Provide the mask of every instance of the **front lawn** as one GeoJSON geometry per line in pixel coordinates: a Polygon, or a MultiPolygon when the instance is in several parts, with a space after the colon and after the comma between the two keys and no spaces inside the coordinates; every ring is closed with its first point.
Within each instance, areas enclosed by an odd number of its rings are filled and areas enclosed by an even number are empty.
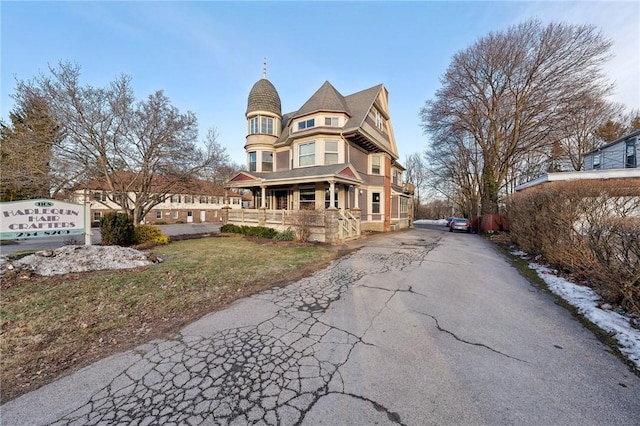
{"type": "Polygon", "coordinates": [[[339,255],[337,251],[320,246],[254,241],[235,235],[223,235],[217,237],[179,241],[151,250],[165,262],[134,270],[98,271],[49,277],[34,276],[30,278],[11,277],[2,279],[0,346],[1,383],[1,404],[110,354],[130,348],[152,339],[165,337],[176,332],[183,326],[212,311],[223,308],[235,300],[273,286],[296,280],[325,266],[339,255]]]}

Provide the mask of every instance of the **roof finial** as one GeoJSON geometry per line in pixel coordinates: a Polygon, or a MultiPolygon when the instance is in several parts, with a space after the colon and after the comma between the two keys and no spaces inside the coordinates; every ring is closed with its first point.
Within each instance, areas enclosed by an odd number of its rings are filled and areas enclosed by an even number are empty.
{"type": "Polygon", "coordinates": [[[266,57],[264,58],[263,69],[263,78],[266,79],[267,79],[267,66],[266,57]]]}

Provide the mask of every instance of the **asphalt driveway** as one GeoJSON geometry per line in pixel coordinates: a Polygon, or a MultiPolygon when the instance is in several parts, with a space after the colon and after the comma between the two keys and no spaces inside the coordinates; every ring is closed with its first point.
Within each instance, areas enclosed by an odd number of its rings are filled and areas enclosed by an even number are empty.
{"type": "Polygon", "coordinates": [[[105,360],[1,406],[2,424],[264,424],[358,424],[477,424],[564,425],[640,424],[640,379],[549,295],[528,283],[490,244],[477,235],[445,233],[438,229],[416,229],[363,240],[361,249],[338,260],[312,277],[244,299],[223,311],[211,314],[188,326],[170,340],[154,341],[105,360]]]}

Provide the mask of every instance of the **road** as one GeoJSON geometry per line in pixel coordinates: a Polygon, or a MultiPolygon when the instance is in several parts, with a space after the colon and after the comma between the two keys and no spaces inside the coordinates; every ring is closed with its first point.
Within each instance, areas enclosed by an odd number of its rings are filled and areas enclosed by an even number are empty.
{"type": "Polygon", "coordinates": [[[569,425],[640,424],[640,379],[548,294],[527,282],[491,244],[478,235],[445,232],[445,227],[430,227],[375,236],[358,242],[362,247],[312,276],[282,288],[276,288],[242,300],[223,311],[213,313],[186,327],[172,339],[153,341],[104,360],[0,407],[3,425],[130,424],[222,424],[437,425],[569,425]]]}
{"type": "MultiPolygon", "coordinates": [[[[64,237],[36,238],[16,241],[19,244],[5,245],[0,245],[0,255],[5,255],[18,252],[52,249],[71,244],[78,245],[84,244],[84,236],[68,236],[64,237]]],[[[203,233],[218,233],[222,224],[216,223],[193,223],[189,224],[157,225],[165,235],[181,235],[203,233]]],[[[92,244],[99,244],[101,240],[100,228],[92,228],[92,244]]]]}

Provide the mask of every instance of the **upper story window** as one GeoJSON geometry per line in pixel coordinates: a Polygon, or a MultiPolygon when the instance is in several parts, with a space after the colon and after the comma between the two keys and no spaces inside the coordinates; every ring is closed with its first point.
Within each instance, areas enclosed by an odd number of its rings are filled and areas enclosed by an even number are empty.
{"type": "Polygon", "coordinates": [[[381,113],[377,110],[375,110],[375,124],[378,129],[382,131],[384,130],[384,120],[381,113]]]}
{"type": "Polygon", "coordinates": [[[253,117],[249,120],[250,134],[266,134],[275,135],[274,128],[274,118],[270,117],[259,116],[253,117]]]}
{"type": "Polygon", "coordinates": [[[179,195],[172,195],[170,201],[173,203],[180,203],[181,201],[181,196],[179,195]]]}
{"type": "Polygon", "coordinates": [[[298,130],[303,130],[309,128],[311,128],[315,126],[315,119],[307,119],[309,120],[305,120],[298,122],[298,130]]]}
{"type": "Polygon", "coordinates": [[[184,200],[185,203],[192,203],[193,201],[193,197],[190,195],[185,195],[184,200]]]}
{"type": "Polygon", "coordinates": [[[377,175],[381,174],[381,157],[378,155],[371,157],[371,174],[375,174],[377,175]]]}
{"type": "Polygon", "coordinates": [[[273,171],[273,153],[264,151],[261,153],[262,159],[262,170],[263,172],[270,171],[268,172],[273,171]]]}
{"type": "Polygon", "coordinates": [[[314,141],[305,143],[299,145],[299,158],[298,165],[301,167],[306,166],[310,166],[315,165],[315,143],[314,141]]]}
{"type": "Polygon", "coordinates": [[[339,160],[338,141],[325,141],[325,153],[324,164],[327,165],[338,164],[339,160]]]}
{"type": "Polygon", "coordinates": [[[397,170],[394,170],[393,173],[392,180],[394,184],[399,184],[399,183],[401,180],[401,172],[397,170]]]}
{"type": "Polygon", "coordinates": [[[332,126],[336,127],[339,126],[339,118],[337,117],[325,117],[325,126],[332,126]]]}
{"type": "Polygon", "coordinates": [[[637,165],[636,151],[636,147],[635,140],[626,142],[625,159],[625,168],[635,168],[637,165]]]}
{"type": "Polygon", "coordinates": [[[249,153],[249,171],[257,171],[257,153],[254,151],[250,152],[249,153]]]}
{"type": "Polygon", "coordinates": [[[273,135],[274,133],[274,120],[273,118],[265,117],[261,117],[261,133],[273,135]]]}
{"type": "Polygon", "coordinates": [[[593,169],[600,169],[601,167],[601,160],[602,154],[600,153],[595,153],[592,158],[593,163],[592,166],[593,169]]]}

